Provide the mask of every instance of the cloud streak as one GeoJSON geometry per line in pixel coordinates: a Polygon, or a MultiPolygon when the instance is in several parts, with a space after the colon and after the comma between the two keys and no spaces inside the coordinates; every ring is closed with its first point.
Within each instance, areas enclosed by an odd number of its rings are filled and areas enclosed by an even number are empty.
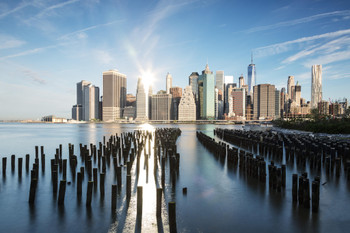
{"type": "Polygon", "coordinates": [[[244,32],[249,33],[254,33],[256,32],[270,30],[279,28],[284,27],[292,26],[300,24],[306,23],[320,19],[330,17],[342,16],[344,20],[344,18],[350,16],[350,10],[346,10],[342,11],[336,11],[319,14],[311,16],[293,20],[281,22],[280,23],[262,26],[252,28],[244,31],[244,32]]]}
{"type": "Polygon", "coordinates": [[[18,11],[22,10],[22,9],[27,7],[33,4],[29,3],[30,2],[21,2],[19,5],[11,10],[4,12],[0,14],[0,19],[7,17],[7,16],[17,12],[18,11]]]}
{"type": "Polygon", "coordinates": [[[27,42],[20,40],[19,40],[11,36],[5,35],[1,35],[0,33],[0,50],[3,49],[7,49],[19,47],[25,44],[27,42]]]}

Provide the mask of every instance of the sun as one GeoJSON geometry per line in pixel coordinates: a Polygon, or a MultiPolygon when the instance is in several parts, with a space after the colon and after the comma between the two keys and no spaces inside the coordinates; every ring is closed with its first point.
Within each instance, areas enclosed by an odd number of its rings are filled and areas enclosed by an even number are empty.
{"type": "Polygon", "coordinates": [[[154,78],[154,74],[150,71],[145,71],[147,72],[143,72],[141,75],[145,90],[146,91],[148,91],[149,87],[149,86],[153,86],[154,78]]]}

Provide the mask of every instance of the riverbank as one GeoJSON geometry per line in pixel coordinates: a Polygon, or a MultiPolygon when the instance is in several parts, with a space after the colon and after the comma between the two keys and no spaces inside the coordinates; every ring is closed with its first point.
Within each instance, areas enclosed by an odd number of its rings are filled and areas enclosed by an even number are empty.
{"type": "Polygon", "coordinates": [[[288,120],[290,121],[282,120],[276,120],[272,122],[274,126],[280,127],[280,128],[297,130],[308,131],[314,133],[340,134],[350,134],[350,119],[346,118],[342,118],[344,119],[336,119],[320,120],[316,121],[306,120],[288,120]]]}

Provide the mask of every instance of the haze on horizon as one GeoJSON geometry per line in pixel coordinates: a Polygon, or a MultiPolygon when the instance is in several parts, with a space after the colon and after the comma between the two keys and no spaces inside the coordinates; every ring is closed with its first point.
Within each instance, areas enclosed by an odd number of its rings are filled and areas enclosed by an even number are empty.
{"type": "Polygon", "coordinates": [[[149,1],[133,0],[129,1],[95,0],[20,0],[0,1],[0,93],[1,107],[0,120],[19,119],[39,119],[43,116],[52,114],[62,117],[71,118],[71,107],[76,101],[76,83],[82,80],[88,80],[102,89],[102,72],[111,69],[116,69],[127,75],[128,93],[135,93],[137,79],[144,71],[154,74],[154,92],[165,88],[165,77],[168,71],[173,75],[173,86],[185,87],[188,83],[188,77],[193,71],[202,72],[208,59],[211,71],[224,70],[226,75],[233,75],[236,83],[241,73],[247,79],[247,68],[253,51],[257,74],[257,84],[266,83],[274,84],[279,89],[286,86],[288,76],[292,74],[302,87],[302,97],[310,101],[311,83],[311,64],[323,64],[323,99],[349,98],[350,76],[350,2],[346,0],[273,1],[195,0],[153,0],[149,1]]]}

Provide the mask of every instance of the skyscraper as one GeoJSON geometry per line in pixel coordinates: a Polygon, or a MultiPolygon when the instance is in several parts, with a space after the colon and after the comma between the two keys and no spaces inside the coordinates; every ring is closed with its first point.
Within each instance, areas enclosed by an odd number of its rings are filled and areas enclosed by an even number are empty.
{"type": "Polygon", "coordinates": [[[281,101],[280,95],[281,97],[281,93],[276,87],[275,92],[275,119],[281,118],[280,117],[280,108],[281,110],[280,106],[281,107],[280,101],[281,101]]]}
{"type": "Polygon", "coordinates": [[[84,110],[84,119],[85,121],[89,121],[93,119],[98,119],[102,118],[99,115],[99,99],[100,97],[99,92],[99,88],[91,84],[84,86],[83,94],[84,110]]]}
{"type": "Polygon", "coordinates": [[[171,87],[170,89],[170,93],[172,96],[172,114],[171,119],[174,120],[178,120],[178,108],[182,95],[182,88],[180,87],[171,87]]]}
{"type": "Polygon", "coordinates": [[[196,100],[198,99],[198,79],[199,75],[198,72],[192,72],[190,76],[189,77],[189,86],[191,86],[192,92],[193,93],[196,100]]]}
{"type": "Polygon", "coordinates": [[[127,84],[126,75],[122,74],[117,70],[111,70],[103,72],[103,107],[102,111],[104,121],[114,121],[122,117],[122,112],[126,104],[126,96],[127,84]]]}
{"type": "Polygon", "coordinates": [[[75,106],[73,110],[75,114],[74,118],[72,115],[72,118],[79,121],[81,120],[85,120],[85,108],[86,106],[84,100],[84,87],[90,85],[91,83],[91,82],[83,80],[82,81],[77,83],[77,103],[75,106]]]}
{"type": "Polygon", "coordinates": [[[167,73],[166,80],[166,93],[169,94],[170,94],[170,89],[172,86],[172,77],[170,73],[167,73]]]}
{"type": "Polygon", "coordinates": [[[275,87],[274,85],[266,84],[261,84],[254,86],[254,119],[258,120],[259,119],[264,119],[268,118],[272,119],[275,118],[275,87]]]}
{"type": "Polygon", "coordinates": [[[288,76],[287,89],[288,99],[293,99],[293,95],[292,88],[295,84],[294,80],[294,76],[288,76]]]}
{"type": "Polygon", "coordinates": [[[202,118],[208,120],[215,119],[215,80],[212,70],[211,72],[207,63],[205,70],[202,71],[202,76],[201,74],[200,78],[203,82],[203,112],[202,110],[203,115],[202,118]]]}
{"type": "Polygon", "coordinates": [[[191,86],[187,86],[184,90],[183,94],[180,101],[179,108],[178,120],[181,121],[195,121],[196,119],[196,106],[194,96],[192,93],[192,88],[191,86]]]}
{"type": "Polygon", "coordinates": [[[249,64],[248,69],[248,95],[252,96],[253,94],[253,88],[256,84],[256,68],[254,63],[253,65],[253,54],[251,57],[251,64],[249,64]]]}
{"type": "Polygon", "coordinates": [[[152,120],[171,120],[172,99],[172,95],[171,94],[167,94],[163,91],[159,91],[157,94],[153,95],[152,96],[152,120]]]}
{"type": "Polygon", "coordinates": [[[225,76],[224,75],[224,71],[216,71],[215,80],[216,78],[216,85],[215,85],[218,90],[224,91],[224,83],[225,79],[224,81],[225,76]]]}
{"type": "Polygon", "coordinates": [[[239,88],[242,88],[245,83],[244,84],[244,80],[243,73],[239,78],[239,88]]]}
{"type": "Polygon", "coordinates": [[[322,65],[313,65],[311,69],[312,76],[311,91],[311,108],[317,108],[318,104],[318,103],[322,101],[322,65]]]}
{"type": "Polygon", "coordinates": [[[245,117],[246,109],[246,92],[245,88],[233,88],[233,89],[230,96],[232,99],[232,111],[235,115],[237,117],[245,117]]]}
{"type": "Polygon", "coordinates": [[[236,88],[236,83],[229,83],[225,84],[225,93],[224,97],[225,103],[225,113],[229,113],[229,99],[231,95],[233,89],[236,88]]]}
{"type": "Polygon", "coordinates": [[[148,120],[148,96],[146,96],[145,88],[141,77],[138,78],[138,79],[136,95],[136,120],[145,121],[143,120],[148,120]]]}
{"type": "Polygon", "coordinates": [[[294,87],[293,101],[295,101],[296,105],[296,106],[300,106],[301,92],[301,87],[298,83],[297,81],[297,83],[294,87]]]}

